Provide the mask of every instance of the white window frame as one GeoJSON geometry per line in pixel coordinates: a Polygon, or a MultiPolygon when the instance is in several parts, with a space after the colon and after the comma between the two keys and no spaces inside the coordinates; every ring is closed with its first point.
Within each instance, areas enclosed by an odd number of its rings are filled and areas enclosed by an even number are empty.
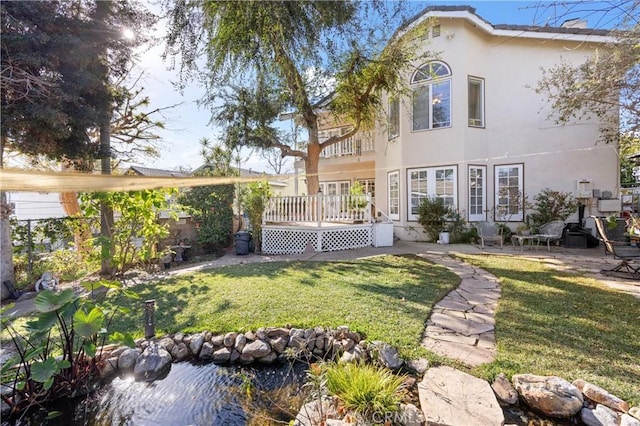
{"type": "Polygon", "coordinates": [[[442,166],[423,168],[417,168],[407,169],[407,219],[410,221],[418,221],[418,213],[413,213],[414,203],[416,208],[419,206],[423,199],[431,197],[446,198],[450,198],[452,207],[457,209],[458,185],[457,166],[452,165],[442,166]],[[413,185],[412,184],[412,173],[425,173],[426,179],[426,192],[421,196],[412,194],[413,185]],[[442,188],[438,188],[437,177],[439,171],[452,171],[452,177],[453,183],[451,187],[451,191],[443,193],[442,188]],[[415,204],[414,199],[416,200],[415,204]]]}
{"type": "Polygon", "coordinates": [[[450,128],[452,125],[452,73],[450,67],[445,63],[441,61],[430,61],[417,68],[414,73],[411,79],[412,89],[412,131],[414,132],[444,128],[450,128]],[[438,122],[434,122],[434,106],[444,102],[448,102],[448,121],[438,122]],[[417,127],[417,123],[415,119],[417,101],[420,96],[423,98],[420,104],[426,109],[427,121],[424,126],[417,127]],[[445,86],[446,90],[442,91],[443,96],[442,100],[433,94],[436,87],[439,89],[445,86]]]}
{"type": "Polygon", "coordinates": [[[494,212],[496,221],[515,222],[524,222],[524,163],[516,163],[514,164],[494,165],[495,210],[494,212]],[[506,199],[510,205],[510,199],[515,199],[517,205],[514,203],[511,207],[517,207],[517,211],[504,212],[504,209],[508,204],[502,202],[506,199]],[[514,185],[514,179],[517,186],[517,192],[513,195],[508,194],[515,192],[511,189],[514,185]],[[515,169],[517,172],[517,177],[512,173],[515,169]],[[503,175],[504,171],[508,174],[503,175]],[[503,191],[504,187],[508,188],[503,191]],[[519,200],[514,198],[519,197],[519,200]],[[508,192],[506,195],[504,191],[508,192]]]}
{"type": "Polygon", "coordinates": [[[487,221],[487,166],[477,165],[470,165],[468,168],[468,193],[469,197],[468,202],[468,218],[469,222],[487,221]],[[479,207],[479,211],[472,212],[472,207],[479,207]],[[482,200],[479,205],[477,201],[478,197],[482,200]],[[472,202],[474,197],[476,198],[476,203],[472,202]],[[478,172],[480,172],[480,177],[478,177],[478,172]]]}
{"type": "Polygon", "coordinates": [[[394,220],[400,220],[400,173],[397,169],[396,171],[388,172],[387,177],[387,199],[388,215],[389,219],[394,220]],[[392,196],[392,184],[395,182],[396,187],[394,192],[397,196],[392,196]],[[392,206],[395,206],[395,212],[393,212],[392,206]]]}
{"type": "Polygon", "coordinates": [[[485,128],[485,81],[483,78],[468,76],[468,123],[469,127],[485,128]],[[471,85],[474,84],[479,84],[479,95],[478,104],[480,108],[480,118],[473,117],[472,108],[471,85]]]}
{"type": "Polygon", "coordinates": [[[320,188],[324,196],[325,195],[349,195],[350,193],[351,182],[348,179],[343,181],[332,181],[320,182],[320,188]],[[335,194],[331,194],[328,192],[330,186],[335,186],[335,194]]]}

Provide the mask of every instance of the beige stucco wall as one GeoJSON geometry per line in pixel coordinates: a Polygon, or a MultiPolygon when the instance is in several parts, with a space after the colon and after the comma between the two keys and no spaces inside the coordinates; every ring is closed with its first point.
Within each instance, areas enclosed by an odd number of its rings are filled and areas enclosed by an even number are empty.
{"type": "MultiPolygon", "coordinates": [[[[562,60],[577,64],[582,62],[593,52],[594,44],[554,40],[538,40],[490,36],[464,19],[440,19],[441,36],[429,39],[423,49],[440,52],[439,59],[448,64],[452,71],[451,97],[452,109],[452,126],[448,128],[413,132],[411,128],[411,99],[404,99],[400,108],[400,137],[388,143],[386,134],[376,133],[376,197],[378,208],[387,211],[387,172],[400,170],[400,220],[395,222],[395,234],[402,239],[423,239],[418,223],[407,219],[407,168],[453,165],[457,166],[457,203],[459,210],[466,212],[468,201],[468,165],[487,165],[487,207],[492,208],[495,202],[494,191],[494,166],[515,163],[524,164],[524,190],[530,201],[544,188],[575,193],[577,180],[586,178],[591,180],[593,188],[611,191],[616,197],[619,189],[617,147],[600,142],[598,122],[579,121],[561,127],[545,117],[549,108],[541,97],[533,89],[542,74],[541,68],[549,68],[562,60]],[[485,78],[485,116],[486,128],[472,128],[467,125],[467,76],[485,78]]],[[[594,206],[587,214],[597,213],[594,206]]],[[[416,68],[424,62],[416,63],[416,68]]]]}

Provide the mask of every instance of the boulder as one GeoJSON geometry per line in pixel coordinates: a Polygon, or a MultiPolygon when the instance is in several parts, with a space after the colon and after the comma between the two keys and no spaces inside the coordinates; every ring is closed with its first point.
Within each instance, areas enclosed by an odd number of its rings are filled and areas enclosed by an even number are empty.
{"type": "Polygon", "coordinates": [[[118,358],[118,365],[117,363],[119,369],[124,372],[129,371],[133,369],[136,363],[137,358],[141,355],[141,349],[131,349],[129,348],[122,352],[118,358]]]}
{"type": "Polygon", "coordinates": [[[628,412],[629,415],[635,418],[640,420],[640,407],[631,407],[628,412]]]}
{"type": "Polygon", "coordinates": [[[174,340],[168,337],[163,337],[165,338],[160,339],[158,343],[158,345],[166,350],[170,353],[175,345],[175,344],[174,340]]]}
{"type": "Polygon", "coordinates": [[[208,342],[204,342],[201,349],[198,357],[203,360],[211,359],[213,357],[214,347],[212,343],[208,342]]]}
{"type": "Polygon", "coordinates": [[[421,426],[425,424],[425,419],[423,414],[419,408],[412,404],[400,404],[400,411],[398,420],[400,425],[405,426],[421,426]]]}
{"type": "Polygon", "coordinates": [[[285,351],[288,341],[288,336],[279,336],[277,337],[269,340],[269,343],[273,350],[279,354],[283,353],[285,351]]]}
{"type": "Polygon", "coordinates": [[[118,370],[118,357],[112,357],[105,360],[102,364],[99,371],[99,375],[101,379],[105,379],[110,377],[116,374],[118,370]]]}
{"type": "Polygon", "coordinates": [[[197,334],[199,335],[192,336],[189,343],[189,348],[191,352],[194,356],[198,356],[204,342],[204,335],[202,334],[197,334]]]}
{"type": "Polygon", "coordinates": [[[620,425],[618,426],[640,426],[640,420],[634,417],[629,414],[625,413],[620,418],[620,425]]]}
{"type": "Polygon", "coordinates": [[[577,387],[563,379],[556,376],[540,376],[529,374],[523,374],[519,375],[514,375],[512,379],[515,388],[528,406],[548,416],[566,418],[570,417],[578,413],[583,408],[583,395],[577,387]]]}
{"type": "Polygon", "coordinates": [[[398,352],[396,348],[383,342],[375,341],[371,343],[373,343],[374,347],[378,352],[379,356],[379,360],[382,364],[384,366],[390,369],[395,370],[401,368],[404,362],[400,357],[398,352]]]}
{"type": "Polygon", "coordinates": [[[236,338],[239,334],[234,332],[230,332],[226,334],[225,333],[223,340],[223,342],[224,346],[229,347],[234,347],[236,338]]]}
{"type": "Polygon", "coordinates": [[[171,367],[172,357],[165,349],[161,348],[156,345],[152,345],[143,352],[138,358],[134,367],[134,378],[138,381],[152,381],[167,375],[171,367]]]}
{"type": "Polygon", "coordinates": [[[261,358],[267,356],[271,352],[271,348],[268,343],[261,340],[256,340],[244,346],[242,350],[242,354],[250,356],[253,358],[261,358]]]}
{"type": "Polygon", "coordinates": [[[420,375],[424,374],[424,373],[429,367],[429,362],[428,360],[424,358],[419,358],[421,359],[416,359],[407,361],[406,363],[406,367],[410,370],[420,375]]]}
{"type": "Polygon", "coordinates": [[[611,409],[601,404],[599,404],[593,409],[584,406],[580,412],[580,417],[586,426],[618,426],[619,421],[618,414],[611,409]]]}
{"type": "Polygon", "coordinates": [[[491,386],[496,395],[498,399],[510,405],[515,405],[518,401],[518,394],[507,378],[503,373],[500,373],[495,379],[491,386]]]}
{"type": "Polygon", "coordinates": [[[339,360],[340,363],[349,363],[358,362],[364,359],[365,351],[359,346],[354,346],[351,350],[343,352],[339,360]]]}
{"type": "Polygon", "coordinates": [[[442,366],[428,369],[418,388],[420,404],[428,425],[479,425],[486,426],[493,425],[502,426],[504,422],[504,416],[501,408],[488,382],[447,366],[442,366]]]}
{"type": "Polygon", "coordinates": [[[235,341],[235,345],[234,347],[236,351],[241,352],[244,348],[247,342],[247,338],[244,334],[240,334],[236,337],[235,341]]]}
{"type": "Polygon", "coordinates": [[[221,335],[213,335],[210,340],[212,345],[216,348],[221,348],[219,347],[225,346],[225,336],[221,335]]]}
{"type": "Polygon", "coordinates": [[[185,343],[181,342],[174,346],[171,352],[171,355],[174,361],[181,361],[185,359],[190,356],[190,352],[185,343]]]}
{"type": "Polygon", "coordinates": [[[303,405],[300,409],[294,421],[294,426],[316,426],[322,424],[323,420],[327,418],[336,418],[338,414],[336,404],[333,400],[323,399],[320,401],[314,398],[314,400],[303,405]]]}
{"type": "Polygon", "coordinates": [[[279,328],[268,328],[266,331],[268,339],[269,338],[274,339],[280,337],[288,337],[289,335],[290,330],[287,328],[281,327],[279,328]]]}
{"type": "Polygon", "coordinates": [[[602,404],[608,407],[621,412],[625,412],[629,411],[629,404],[621,399],[611,394],[604,389],[581,379],[577,379],[572,383],[582,392],[584,396],[597,403],[602,404]]]}
{"type": "Polygon", "coordinates": [[[225,363],[230,361],[230,359],[232,351],[230,348],[224,347],[214,352],[212,357],[214,363],[225,363]]]}

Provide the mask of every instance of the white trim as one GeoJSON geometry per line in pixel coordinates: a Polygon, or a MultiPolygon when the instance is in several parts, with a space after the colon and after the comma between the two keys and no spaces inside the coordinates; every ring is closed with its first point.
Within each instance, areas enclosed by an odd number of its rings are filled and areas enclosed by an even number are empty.
{"type": "Polygon", "coordinates": [[[524,186],[524,163],[515,163],[513,164],[503,164],[494,166],[494,176],[495,216],[496,220],[511,222],[522,222],[524,219],[524,193],[525,195],[524,186]],[[499,206],[500,176],[500,169],[512,169],[514,168],[518,170],[518,188],[520,197],[521,197],[519,209],[517,213],[500,215],[498,211],[499,206]]]}
{"type": "Polygon", "coordinates": [[[477,77],[469,75],[467,83],[467,109],[469,110],[471,99],[470,86],[472,82],[479,84],[480,96],[479,102],[480,104],[481,114],[480,123],[472,123],[472,118],[468,115],[468,126],[475,128],[486,128],[486,120],[485,113],[486,115],[485,104],[485,78],[477,77]]]}
{"type": "Polygon", "coordinates": [[[469,210],[468,219],[470,222],[485,221],[487,220],[487,166],[477,165],[469,165],[468,170],[468,212],[469,210]],[[471,199],[472,195],[478,195],[476,194],[472,194],[471,169],[477,170],[482,172],[480,181],[481,185],[481,191],[479,195],[482,199],[481,212],[479,213],[472,214],[471,210],[472,206],[472,202],[471,199]]]}
{"type": "Polygon", "coordinates": [[[453,207],[457,209],[457,201],[458,193],[457,189],[458,183],[457,170],[457,166],[453,165],[449,165],[445,166],[429,167],[407,169],[406,179],[407,185],[407,219],[410,221],[417,221],[419,215],[412,213],[412,195],[411,174],[415,172],[426,172],[426,192],[417,198],[420,203],[422,199],[429,197],[440,197],[445,198],[440,194],[438,194],[436,175],[438,171],[447,171],[449,170],[453,172],[452,177],[453,182],[452,193],[447,196],[446,198],[451,198],[453,207]]]}
{"type": "MultiPolygon", "coordinates": [[[[407,28],[397,33],[396,38],[401,37],[428,19],[437,18],[464,19],[471,22],[472,25],[482,30],[487,34],[498,37],[539,39],[581,42],[608,43],[615,42],[615,38],[611,36],[606,36],[591,34],[574,34],[568,33],[533,31],[509,29],[495,29],[493,25],[476,15],[471,13],[466,9],[461,11],[429,11],[413,21],[407,28]]],[[[542,31],[543,27],[534,27],[542,31]]]]}
{"type": "Polygon", "coordinates": [[[387,172],[387,210],[389,219],[394,220],[400,220],[401,193],[400,182],[400,174],[399,170],[387,172]],[[395,175],[397,184],[397,213],[392,213],[391,202],[391,176],[395,175]]]}

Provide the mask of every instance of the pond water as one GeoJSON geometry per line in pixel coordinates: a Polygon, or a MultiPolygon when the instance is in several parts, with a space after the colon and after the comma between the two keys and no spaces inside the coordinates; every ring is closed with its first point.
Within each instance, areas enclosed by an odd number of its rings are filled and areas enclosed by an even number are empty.
{"type": "MultiPolygon", "coordinates": [[[[151,382],[136,382],[129,378],[115,378],[95,393],[81,400],[62,402],[51,408],[63,412],[60,417],[45,422],[41,416],[35,415],[14,425],[85,425],[89,426],[128,425],[186,426],[191,425],[262,425],[286,423],[294,418],[304,399],[302,387],[307,366],[301,363],[285,364],[276,367],[250,368],[218,366],[214,364],[196,364],[183,362],[173,364],[169,373],[164,379],[151,382]]],[[[3,426],[11,424],[3,422],[3,426]]]]}

